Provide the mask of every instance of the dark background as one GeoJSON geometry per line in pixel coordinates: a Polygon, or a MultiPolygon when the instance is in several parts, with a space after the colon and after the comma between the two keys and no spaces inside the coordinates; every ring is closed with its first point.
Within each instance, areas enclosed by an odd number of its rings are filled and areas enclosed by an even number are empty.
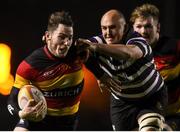
{"type": "MultiPolygon", "coordinates": [[[[11,73],[14,75],[17,67],[21,60],[29,54],[35,49],[43,45],[41,41],[42,36],[46,29],[47,21],[49,14],[54,11],[61,9],[66,9],[64,10],[69,11],[72,16],[75,23],[74,30],[75,28],[75,38],[80,37],[86,38],[100,33],[100,19],[103,13],[108,10],[113,8],[118,9],[123,12],[123,13],[128,21],[131,12],[135,7],[140,5],[144,3],[151,3],[156,5],[160,10],[161,15],[160,19],[161,25],[161,32],[176,38],[180,38],[180,31],[179,8],[178,10],[180,4],[179,0],[93,0],[27,0],[8,0],[4,1],[2,0],[0,10],[0,43],[4,43],[10,46],[12,51],[11,66],[12,64],[11,73]]],[[[104,131],[108,130],[112,130],[109,115],[109,94],[106,92],[103,94],[100,93],[93,75],[86,70],[87,77],[86,82],[86,86],[83,93],[80,109],[80,119],[79,126],[78,130],[100,130],[104,131]]],[[[12,130],[15,124],[16,120],[11,117],[6,108],[6,101],[8,96],[4,96],[0,94],[0,130],[12,130]]]]}

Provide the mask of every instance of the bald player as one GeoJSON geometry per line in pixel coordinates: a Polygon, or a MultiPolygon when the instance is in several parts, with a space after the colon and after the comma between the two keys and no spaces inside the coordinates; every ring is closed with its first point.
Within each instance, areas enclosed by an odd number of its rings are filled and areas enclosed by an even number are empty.
{"type": "Polygon", "coordinates": [[[167,94],[166,87],[162,78],[159,73],[155,68],[154,61],[152,53],[152,49],[145,39],[141,37],[141,35],[135,32],[133,32],[126,36],[125,30],[126,22],[124,17],[122,13],[117,10],[113,9],[108,11],[102,16],[101,23],[101,27],[102,35],[96,36],[89,39],[79,39],[76,44],[81,50],[85,49],[89,49],[90,53],[89,59],[86,65],[96,76],[99,80],[99,85],[103,88],[107,88],[111,93],[111,117],[113,130],[120,131],[132,130],[135,128],[139,128],[140,131],[157,131],[162,130],[162,127],[164,120],[163,114],[164,108],[167,102],[167,94]]]}

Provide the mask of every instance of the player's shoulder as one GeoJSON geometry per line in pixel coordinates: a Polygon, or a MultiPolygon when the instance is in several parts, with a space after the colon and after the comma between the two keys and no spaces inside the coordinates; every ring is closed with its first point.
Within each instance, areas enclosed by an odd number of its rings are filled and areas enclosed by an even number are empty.
{"type": "Polygon", "coordinates": [[[41,63],[41,66],[48,61],[49,61],[48,56],[46,52],[46,48],[45,47],[41,47],[35,50],[30,54],[28,54],[30,55],[26,57],[23,61],[24,61],[33,67],[37,67],[36,68],[40,66],[41,63]]]}
{"type": "Polygon", "coordinates": [[[44,56],[44,47],[39,47],[41,48],[36,49],[30,54],[25,58],[25,60],[29,60],[38,58],[44,56]]]}
{"type": "Polygon", "coordinates": [[[137,43],[138,42],[143,44],[147,44],[147,40],[146,42],[145,38],[142,37],[140,33],[139,35],[139,33],[134,31],[130,31],[129,33],[125,35],[124,39],[124,43],[128,43],[126,44],[133,43],[137,43]]]}
{"type": "Polygon", "coordinates": [[[102,35],[98,35],[96,36],[94,36],[87,39],[90,41],[96,43],[106,43],[102,35]]]}
{"type": "Polygon", "coordinates": [[[33,69],[33,67],[37,67],[35,66],[39,64],[37,64],[40,59],[40,57],[41,59],[44,53],[43,52],[43,48],[39,48],[35,50],[23,60],[21,62],[18,67],[17,72],[28,71],[31,69],[33,69]]]}

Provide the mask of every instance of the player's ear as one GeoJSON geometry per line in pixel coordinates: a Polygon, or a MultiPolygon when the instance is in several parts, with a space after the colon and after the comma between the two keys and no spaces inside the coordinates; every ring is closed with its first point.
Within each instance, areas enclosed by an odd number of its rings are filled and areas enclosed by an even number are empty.
{"type": "Polygon", "coordinates": [[[46,31],[44,36],[45,38],[44,37],[45,41],[49,41],[51,38],[51,33],[48,31],[46,31]]]}

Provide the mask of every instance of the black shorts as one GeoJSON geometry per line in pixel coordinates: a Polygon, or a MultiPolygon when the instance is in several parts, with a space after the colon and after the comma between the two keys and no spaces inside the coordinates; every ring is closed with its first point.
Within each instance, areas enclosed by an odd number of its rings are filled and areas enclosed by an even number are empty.
{"type": "Polygon", "coordinates": [[[164,108],[167,104],[167,88],[164,86],[163,88],[149,97],[148,98],[144,98],[140,100],[133,101],[129,101],[122,99],[116,100],[112,95],[111,98],[111,117],[113,129],[119,131],[129,131],[135,129],[133,128],[138,128],[138,124],[137,119],[142,115],[148,113],[158,113],[164,116],[164,108]]]}
{"type": "Polygon", "coordinates": [[[63,116],[59,117],[51,116],[46,116],[42,121],[38,122],[34,122],[26,120],[24,120],[20,119],[20,120],[16,126],[17,127],[22,127],[27,129],[31,131],[71,131],[76,130],[78,122],[78,118],[77,116],[79,115],[75,114],[73,115],[63,116]]]}

